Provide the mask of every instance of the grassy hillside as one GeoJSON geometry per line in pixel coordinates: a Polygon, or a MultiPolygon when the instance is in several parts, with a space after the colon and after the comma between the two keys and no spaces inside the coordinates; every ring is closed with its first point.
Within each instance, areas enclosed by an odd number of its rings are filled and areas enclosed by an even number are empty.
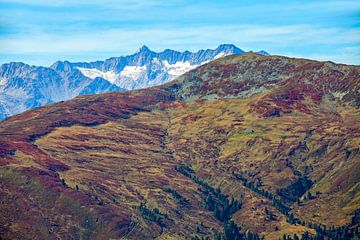
{"type": "Polygon", "coordinates": [[[182,239],[200,238],[221,239],[280,239],[285,235],[317,235],[319,239],[351,239],[359,230],[360,188],[359,182],[360,170],[360,112],[359,108],[360,68],[356,66],[337,65],[332,63],[253,54],[227,56],[200,67],[165,85],[143,90],[83,96],[70,101],[47,106],[12,117],[0,123],[0,227],[0,236],[4,239],[182,239]]]}

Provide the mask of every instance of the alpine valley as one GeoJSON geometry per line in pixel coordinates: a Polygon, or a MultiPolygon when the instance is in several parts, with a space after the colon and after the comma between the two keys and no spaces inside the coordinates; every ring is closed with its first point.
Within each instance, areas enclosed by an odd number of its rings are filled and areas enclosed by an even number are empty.
{"type": "Polygon", "coordinates": [[[135,55],[109,59],[103,62],[85,63],[57,62],[49,68],[35,67],[17,63],[2,65],[3,93],[14,97],[5,101],[27,108],[74,97],[70,100],[40,107],[8,118],[0,123],[0,239],[266,239],[359,239],[360,217],[360,66],[355,66],[276,56],[266,56],[255,53],[244,53],[232,46],[224,45],[215,50],[179,53],[169,50],[157,54],[144,47],[135,55]],[[136,90],[77,96],[85,93],[96,93],[106,91],[119,91],[123,88],[136,90]],[[243,53],[223,57],[209,60],[235,52],[243,53]],[[171,81],[167,81],[188,70],[189,71],[171,81]],[[163,85],[145,88],[166,81],[163,85]]]}
{"type": "MultiPolygon", "coordinates": [[[[188,51],[180,52],[168,49],[162,52],[158,53],[152,51],[146,46],[141,47],[139,51],[133,55],[110,58],[104,61],[99,61],[87,63],[83,62],[72,63],[67,61],[58,61],[49,67],[44,67],[30,66],[26,64],[13,62],[0,66],[0,120],[12,115],[23,112],[26,110],[52,103],[71,99],[77,96],[85,94],[89,94],[138,89],[158,85],[172,80],[176,77],[200,65],[220,57],[232,54],[246,53],[232,44],[223,44],[214,50],[201,50],[194,53],[188,51]]],[[[264,51],[259,51],[260,54],[269,55],[264,51]]]]}

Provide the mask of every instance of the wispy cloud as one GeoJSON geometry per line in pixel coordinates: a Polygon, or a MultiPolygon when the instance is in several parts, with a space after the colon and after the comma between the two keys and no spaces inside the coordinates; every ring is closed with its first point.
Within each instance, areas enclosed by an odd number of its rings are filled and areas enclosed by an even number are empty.
{"type": "Polygon", "coordinates": [[[0,0],[0,50],[2,54],[0,61],[6,61],[37,56],[37,62],[48,63],[59,58],[82,60],[131,53],[145,43],[157,51],[167,48],[182,50],[196,50],[202,48],[213,48],[222,43],[233,43],[246,50],[255,50],[264,49],[275,54],[284,54],[322,59],[327,57],[331,60],[360,64],[360,52],[355,51],[360,44],[360,22],[358,16],[360,5],[359,1],[291,1],[279,0],[271,4],[267,1],[209,1],[202,0],[196,1],[177,0],[165,2],[158,0],[123,0],[119,1],[107,0],[60,0],[56,1],[34,0],[0,0]]]}
{"type": "Polygon", "coordinates": [[[106,30],[93,32],[86,31],[68,35],[60,33],[56,34],[38,33],[34,35],[14,36],[1,37],[0,41],[1,43],[0,50],[4,53],[32,53],[36,52],[40,53],[73,52],[110,51],[114,49],[118,49],[138,46],[143,43],[147,43],[157,48],[167,47],[171,45],[183,48],[187,48],[195,43],[195,48],[202,46],[206,47],[221,42],[233,42],[247,46],[254,44],[269,44],[298,47],[310,45],[314,46],[318,45],[345,44],[355,44],[360,42],[360,30],[356,29],[345,30],[333,28],[324,28],[308,25],[271,26],[251,25],[238,25],[222,26],[218,26],[180,27],[176,29],[170,28],[161,29],[157,28],[149,29],[150,28],[135,29],[127,28],[106,30]]]}
{"type": "MultiPolygon", "coordinates": [[[[41,0],[1,0],[0,3],[5,4],[20,4],[36,6],[58,7],[69,6],[78,6],[95,5],[105,7],[117,8],[122,9],[128,9],[141,8],[151,6],[157,6],[167,4],[166,2],[159,0],[120,0],[116,1],[112,0],[59,0],[55,1],[41,0]]],[[[175,2],[181,2],[175,0],[167,3],[175,2]]]]}

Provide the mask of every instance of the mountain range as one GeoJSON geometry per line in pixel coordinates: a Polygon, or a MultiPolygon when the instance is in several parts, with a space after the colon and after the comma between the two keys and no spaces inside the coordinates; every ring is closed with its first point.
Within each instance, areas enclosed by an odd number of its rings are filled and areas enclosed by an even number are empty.
{"type": "MultiPolygon", "coordinates": [[[[0,65],[0,120],[12,115],[23,112],[26,110],[52,103],[71,99],[79,95],[138,89],[158,85],[172,80],[176,77],[200,65],[220,57],[233,54],[242,54],[246,52],[231,44],[223,44],[213,50],[200,50],[194,53],[188,51],[182,52],[167,49],[162,52],[158,53],[152,51],[146,46],[141,47],[137,53],[128,56],[114,57],[108,59],[104,61],[97,61],[88,63],[82,62],[57,61],[49,67],[30,66],[23,63],[11,63],[0,65]]],[[[269,55],[264,51],[258,53],[265,55],[269,55]]]]}
{"type": "Polygon", "coordinates": [[[166,239],[277,240],[282,239],[293,240],[357,240],[360,232],[360,97],[360,66],[354,66],[279,56],[264,56],[253,52],[222,57],[195,68],[167,83],[158,86],[136,90],[79,96],[71,100],[43,106],[8,118],[0,123],[0,239],[166,239]]]}

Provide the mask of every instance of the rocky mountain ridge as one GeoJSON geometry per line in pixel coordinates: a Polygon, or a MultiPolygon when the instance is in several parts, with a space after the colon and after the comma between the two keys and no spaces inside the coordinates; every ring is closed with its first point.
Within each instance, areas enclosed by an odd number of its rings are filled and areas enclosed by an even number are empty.
{"type": "MultiPolygon", "coordinates": [[[[106,60],[87,63],[83,62],[72,63],[68,61],[57,61],[49,67],[42,67],[32,66],[22,63],[11,63],[0,65],[0,120],[23,111],[51,103],[68,100],[80,95],[89,94],[138,89],[162,84],[169,81],[182,74],[198,66],[219,57],[233,54],[246,53],[232,44],[224,44],[213,50],[201,50],[194,53],[188,51],[182,52],[167,49],[159,53],[152,51],[146,46],[141,47],[137,53],[128,56],[114,57],[106,60]]],[[[261,54],[267,54],[265,51],[261,54]]]]}

